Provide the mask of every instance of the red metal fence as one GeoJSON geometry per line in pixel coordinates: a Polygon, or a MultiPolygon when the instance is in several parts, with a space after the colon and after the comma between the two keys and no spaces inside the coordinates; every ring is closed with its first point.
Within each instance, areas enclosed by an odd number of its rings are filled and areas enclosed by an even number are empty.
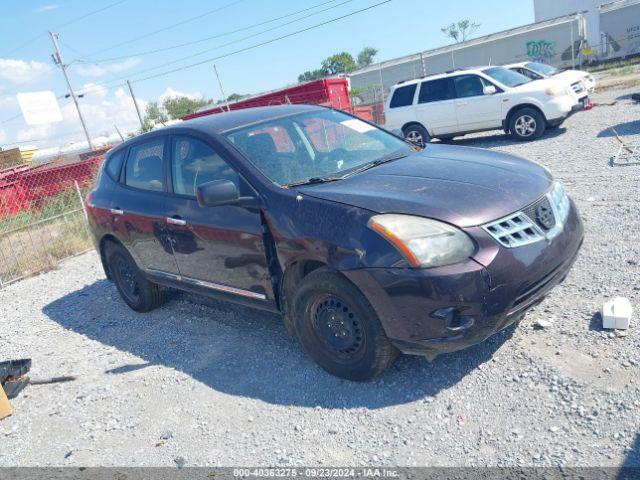
{"type": "Polygon", "coordinates": [[[37,167],[21,165],[0,171],[0,286],[15,281],[24,277],[56,266],[60,260],[88,249],[90,244],[83,208],[83,198],[91,187],[103,156],[98,154],[85,160],[71,159],[62,159],[37,167]]]}

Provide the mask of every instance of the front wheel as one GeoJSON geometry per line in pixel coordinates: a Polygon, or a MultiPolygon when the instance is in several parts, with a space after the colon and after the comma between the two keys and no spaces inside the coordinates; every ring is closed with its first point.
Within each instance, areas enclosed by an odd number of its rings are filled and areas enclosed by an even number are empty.
{"type": "Polygon", "coordinates": [[[530,108],[521,108],[512,115],[509,124],[509,131],[514,138],[521,141],[529,141],[537,139],[543,135],[546,128],[546,121],[543,115],[537,110],[530,108]]]}
{"type": "Polygon", "coordinates": [[[414,124],[407,127],[403,131],[404,137],[411,142],[421,147],[423,147],[432,140],[426,128],[418,124],[414,124]]]}
{"type": "Polygon", "coordinates": [[[294,297],[292,304],[296,334],[302,346],[318,365],[331,374],[348,380],[361,381],[370,380],[385,370],[397,357],[398,351],[389,341],[375,312],[363,294],[343,276],[327,268],[321,268],[311,273],[303,279],[294,297]]]}

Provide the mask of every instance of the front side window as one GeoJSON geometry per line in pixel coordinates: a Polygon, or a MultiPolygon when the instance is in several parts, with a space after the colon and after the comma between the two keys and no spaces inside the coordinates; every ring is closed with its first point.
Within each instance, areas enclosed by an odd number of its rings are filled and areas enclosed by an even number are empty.
{"type": "Polygon", "coordinates": [[[453,82],[455,87],[457,97],[462,98],[478,96],[484,95],[484,88],[486,85],[482,78],[476,75],[461,75],[453,78],[453,82]]]}
{"type": "Polygon", "coordinates": [[[400,87],[395,90],[392,98],[390,104],[390,108],[397,108],[412,105],[417,85],[418,84],[412,84],[406,86],[400,87]]]}
{"type": "Polygon", "coordinates": [[[531,82],[532,80],[523,75],[503,67],[493,67],[482,70],[483,73],[491,78],[504,85],[512,88],[531,82]]]}
{"type": "Polygon", "coordinates": [[[163,191],[163,164],[164,148],[165,138],[160,138],[131,147],[125,169],[125,184],[129,186],[145,190],[159,191],[163,191]]]}
{"type": "Polygon", "coordinates": [[[452,99],[455,97],[452,86],[452,81],[448,78],[435,79],[437,80],[426,81],[421,84],[418,103],[427,103],[452,99]]]}
{"type": "Polygon", "coordinates": [[[329,177],[338,179],[369,163],[402,155],[407,155],[413,151],[406,142],[372,125],[337,111],[323,110],[297,114],[226,132],[227,139],[238,148],[251,163],[273,182],[284,186],[329,177]],[[275,141],[264,130],[277,128],[286,131],[292,142],[293,152],[279,152],[275,141]]]}
{"type": "Polygon", "coordinates": [[[513,70],[533,80],[543,79],[542,75],[539,74],[531,70],[529,70],[525,68],[518,68],[513,70]]]}
{"type": "Polygon", "coordinates": [[[230,180],[238,187],[239,181],[238,174],[208,145],[199,140],[186,137],[174,137],[172,144],[172,158],[171,173],[174,193],[195,197],[197,187],[201,184],[215,180],[230,180]]]}

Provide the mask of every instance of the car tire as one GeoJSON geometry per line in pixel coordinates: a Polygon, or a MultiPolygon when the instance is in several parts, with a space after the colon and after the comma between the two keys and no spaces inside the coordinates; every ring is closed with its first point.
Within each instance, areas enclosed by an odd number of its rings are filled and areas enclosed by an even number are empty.
{"type": "Polygon", "coordinates": [[[312,272],[302,280],[293,298],[292,307],[296,335],[303,348],[316,363],[327,372],[338,377],[354,381],[367,381],[382,373],[395,359],[399,352],[389,341],[375,312],[360,290],[340,274],[327,268],[322,268],[312,272]]]}
{"type": "Polygon", "coordinates": [[[419,124],[413,124],[408,126],[403,129],[403,134],[405,139],[419,146],[423,146],[430,142],[431,138],[426,128],[419,124]]]}
{"type": "Polygon", "coordinates": [[[532,108],[521,108],[512,114],[509,123],[509,130],[514,139],[521,141],[531,141],[540,138],[544,133],[546,129],[546,119],[539,111],[532,108]]]}
{"type": "Polygon", "coordinates": [[[165,295],[165,290],[158,285],[153,283],[146,279],[127,250],[122,245],[116,244],[109,244],[107,255],[107,261],[108,267],[119,294],[131,309],[138,312],[148,312],[158,307],[164,302],[165,295]]]}

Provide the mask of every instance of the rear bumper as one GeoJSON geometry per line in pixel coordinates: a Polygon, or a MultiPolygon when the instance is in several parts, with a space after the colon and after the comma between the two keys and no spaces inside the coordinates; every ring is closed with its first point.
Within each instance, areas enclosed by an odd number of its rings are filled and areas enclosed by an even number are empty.
{"type": "Polygon", "coordinates": [[[456,351],[480,342],[522,318],[527,311],[541,301],[557,285],[563,281],[575,261],[583,239],[583,226],[573,205],[563,231],[549,243],[541,242],[524,247],[509,249],[499,247],[492,238],[482,238],[482,229],[469,229],[480,245],[478,260],[470,260],[462,264],[425,270],[407,269],[363,269],[344,272],[347,277],[360,288],[376,311],[389,338],[402,352],[433,357],[441,353],[456,351]]]}

